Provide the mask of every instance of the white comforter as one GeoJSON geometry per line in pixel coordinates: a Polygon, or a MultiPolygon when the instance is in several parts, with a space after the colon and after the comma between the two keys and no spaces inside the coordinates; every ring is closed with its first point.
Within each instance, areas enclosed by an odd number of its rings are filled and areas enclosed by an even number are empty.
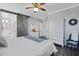
{"type": "Polygon", "coordinates": [[[52,41],[53,40],[45,40],[40,43],[26,38],[22,37],[18,38],[6,38],[8,45],[8,47],[2,48],[0,48],[0,55],[5,56],[44,56],[42,55],[46,56],[50,55],[54,52],[55,54],[57,51],[57,50],[52,41]]]}

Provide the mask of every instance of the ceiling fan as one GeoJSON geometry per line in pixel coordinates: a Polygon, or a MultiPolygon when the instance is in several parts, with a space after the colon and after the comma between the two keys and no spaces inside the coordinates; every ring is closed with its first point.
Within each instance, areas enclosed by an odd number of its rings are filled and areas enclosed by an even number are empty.
{"type": "Polygon", "coordinates": [[[35,13],[38,12],[38,9],[44,11],[45,11],[47,10],[43,8],[43,5],[45,5],[45,3],[32,3],[32,7],[27,7],[24,9],[29,9],[34,8],[34,11],[35,13]]]}

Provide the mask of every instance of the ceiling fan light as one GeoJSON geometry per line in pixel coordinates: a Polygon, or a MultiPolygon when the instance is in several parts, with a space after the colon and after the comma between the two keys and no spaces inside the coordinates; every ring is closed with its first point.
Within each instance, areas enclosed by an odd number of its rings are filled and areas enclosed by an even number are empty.
{"type": "Polygon", "coordinates": [[[38,10],[38,8],[34,8],[34,11],[37,12],[38,10]]]}

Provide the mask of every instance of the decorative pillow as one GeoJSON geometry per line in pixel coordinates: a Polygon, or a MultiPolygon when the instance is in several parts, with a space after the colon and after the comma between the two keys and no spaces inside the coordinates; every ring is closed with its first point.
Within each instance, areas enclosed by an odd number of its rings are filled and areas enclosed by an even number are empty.
{"type": "Polygon", "coordinates": [[[5,47],[7,47],[7,43],[5,39],[2,37],[0,37],[0,46],[5,47]]]}

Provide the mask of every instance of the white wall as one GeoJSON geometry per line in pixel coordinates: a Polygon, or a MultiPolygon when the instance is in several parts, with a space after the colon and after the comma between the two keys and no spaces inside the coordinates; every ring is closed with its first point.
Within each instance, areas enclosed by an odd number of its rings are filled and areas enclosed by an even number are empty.
{"type": "Polygon", "coordinates": [[[63,15],[62,17],[58,12],[57,14],[51,15],[48,20],[49,22],[49,39],[51,39],[56,43],[62,45],[63,45],[63,17],[62,19],[63,15]]]}
{"type": "Polygon", "coordinates": [[[69,9],[64,11],[58,12],[54,14],[49,15],[49,38],[53,40],[55,41],[53,42],[56,42],[58,44],[63,45],[64,34],[63,36],[64,32],[64,27],[62,26],[64,26],[63,22],[64,24],[64,18],[66,22],[65,23],[65,39],[68,39],[69,37],[69,33],[76,32],[78,32],[79,34],[79,26],[78,28],[79,24],[79,7],[74,7],[76,8],[69,9]],[[72,18],[77,18],[78,20],[78,24],[75,26],[70,26],[68,23],[69,19],[71,19],[72,18]]]}

